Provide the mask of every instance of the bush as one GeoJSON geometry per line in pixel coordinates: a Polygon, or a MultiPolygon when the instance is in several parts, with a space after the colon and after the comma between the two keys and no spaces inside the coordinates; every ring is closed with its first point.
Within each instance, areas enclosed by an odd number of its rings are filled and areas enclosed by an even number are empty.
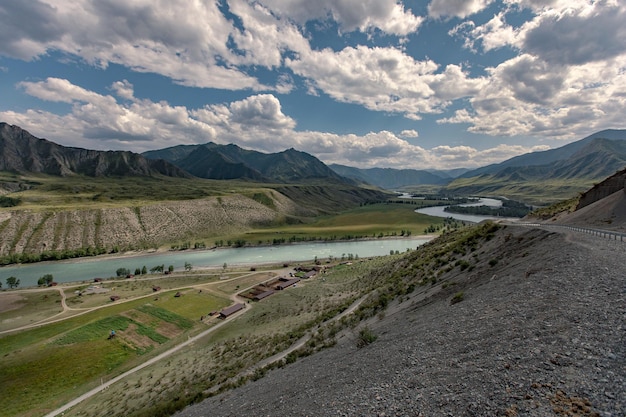
{"type": "Polygon", "coordinates": [[[363,327],[359,332],[358,338],[357,341],[357,347],[360,348],[364,347],[372,343],[377,339],[377,335],[376,335],[367,327],[363,327]]]}
{"type": "Polygon", "coordinates": [[[460,292],[457,292],[453,297],[450,302],[451,305],[454,304],[458,303],[464,300],[464,294],[461,290],[460,292]]]}

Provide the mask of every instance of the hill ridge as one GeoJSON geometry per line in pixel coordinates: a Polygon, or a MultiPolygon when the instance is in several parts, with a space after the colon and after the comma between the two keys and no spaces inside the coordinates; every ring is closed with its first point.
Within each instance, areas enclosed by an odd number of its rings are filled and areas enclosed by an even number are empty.
{"type": "Polygon", "coordinates": [[[92,150],[74,147],[66,147],[44,139],[35,137],[25,130],[17,126],[0,122],[0,171],[26,172],[43,173],[51,175],[64,176],[79,174],[89,176],[150,176],[161,175],[175,177],[188,178],[190,175],[165,161],[149,160],[139,154],[128,151],[104,151],[92,150]]]}

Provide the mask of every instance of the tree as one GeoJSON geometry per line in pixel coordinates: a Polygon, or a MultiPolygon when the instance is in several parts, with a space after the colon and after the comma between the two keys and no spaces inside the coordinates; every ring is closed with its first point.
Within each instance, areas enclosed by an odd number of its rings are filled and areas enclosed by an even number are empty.
{"type": "Polygon", "coordinates": [[[145,265],[144,265],[141,270],[141,274],[147,274],[147,269],[145,265]]]}
{"type": "Polygon", "coordinates": [[[130,275],[130,270],[127,268],[125,268],[121,267],[123,268],[118,268],[116,271],[116,275],[119,277],[126,276],[130,275]]]}
{"type": "Polygon", "coordinates": [[[13,276],[6,278],[6,283],[10,289],[12,289],[18,287],[20,284],[20,280],[13,276]]]}
{"type": "Polygon", "coordinates": [[[38,285],[41,286],[49,286],[53,281],[53,275],[51,274],[46,274],[44,275],[38,279],[38,285]]]}
{"type": "Polygon", "coordinates": [[[174,267],[173,265],[169,265],[168,269],[168,273],[169,271],[170,273],[174,271],[174,267]]]}
{"type": "Polygon", "coordinates": [[[135,275],[140,275],[141,273],[141,269],[137,267],[135,270],[135,275]]]}
{"type": "Polygon", "coordinates": [[[224,271],[227,269],[227,265],[226,261],[223,265],[223,269],[224,271]]]}
{"type": "Polygon", "coordinates": [[[190,271],[192,270],[192,266],[191,263],[187,262],[185,262],[185,266],[184,267],[185,271],[189,272],[190,271]]]}

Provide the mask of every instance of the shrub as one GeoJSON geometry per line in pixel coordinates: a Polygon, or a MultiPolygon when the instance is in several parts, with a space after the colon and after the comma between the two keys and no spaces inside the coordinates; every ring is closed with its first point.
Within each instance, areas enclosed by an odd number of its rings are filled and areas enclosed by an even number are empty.
{"type": "Polygon", "coordinates": [[[376,335],[367,327],[363,327],[359,332],[357,342],[357,347],[360,348],[364,347],[372,343],[377,339],[377,335],[376,335]]]}
{"type": "Polygon", "coordinates": [[[451,305],[454,304],[458,303],[464,300],[464,294],[461,290],[460,292],[457,292],[453,297],[450,302],[451,305]]]}

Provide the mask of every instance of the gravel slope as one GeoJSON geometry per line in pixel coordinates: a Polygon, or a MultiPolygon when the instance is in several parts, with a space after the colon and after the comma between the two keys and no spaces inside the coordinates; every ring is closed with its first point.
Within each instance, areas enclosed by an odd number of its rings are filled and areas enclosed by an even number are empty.
{"type": "Polygon", "coordinates": [[[626,242],[612,241],[586,235],[510,226],[477,251],[482,259],[471,272],[460,273],[458,268],[445,274],[436,286],[413,293],[411,299],[390,305],[384,317],[377,316],[368,325],[379,339],[362,348],[357,348],[354,333],[343,335],[334,347],[268,373],[264,378],[187,408],[176,415],[180,417],[256,415],[261,416],[540,416],[560,415],[581,416],[626,416],[626,242]],[[450,304],[453,293],[464,290],[464,301],[450,304]],[[442,290],[441,282],[457,283],[442,290]]]}

